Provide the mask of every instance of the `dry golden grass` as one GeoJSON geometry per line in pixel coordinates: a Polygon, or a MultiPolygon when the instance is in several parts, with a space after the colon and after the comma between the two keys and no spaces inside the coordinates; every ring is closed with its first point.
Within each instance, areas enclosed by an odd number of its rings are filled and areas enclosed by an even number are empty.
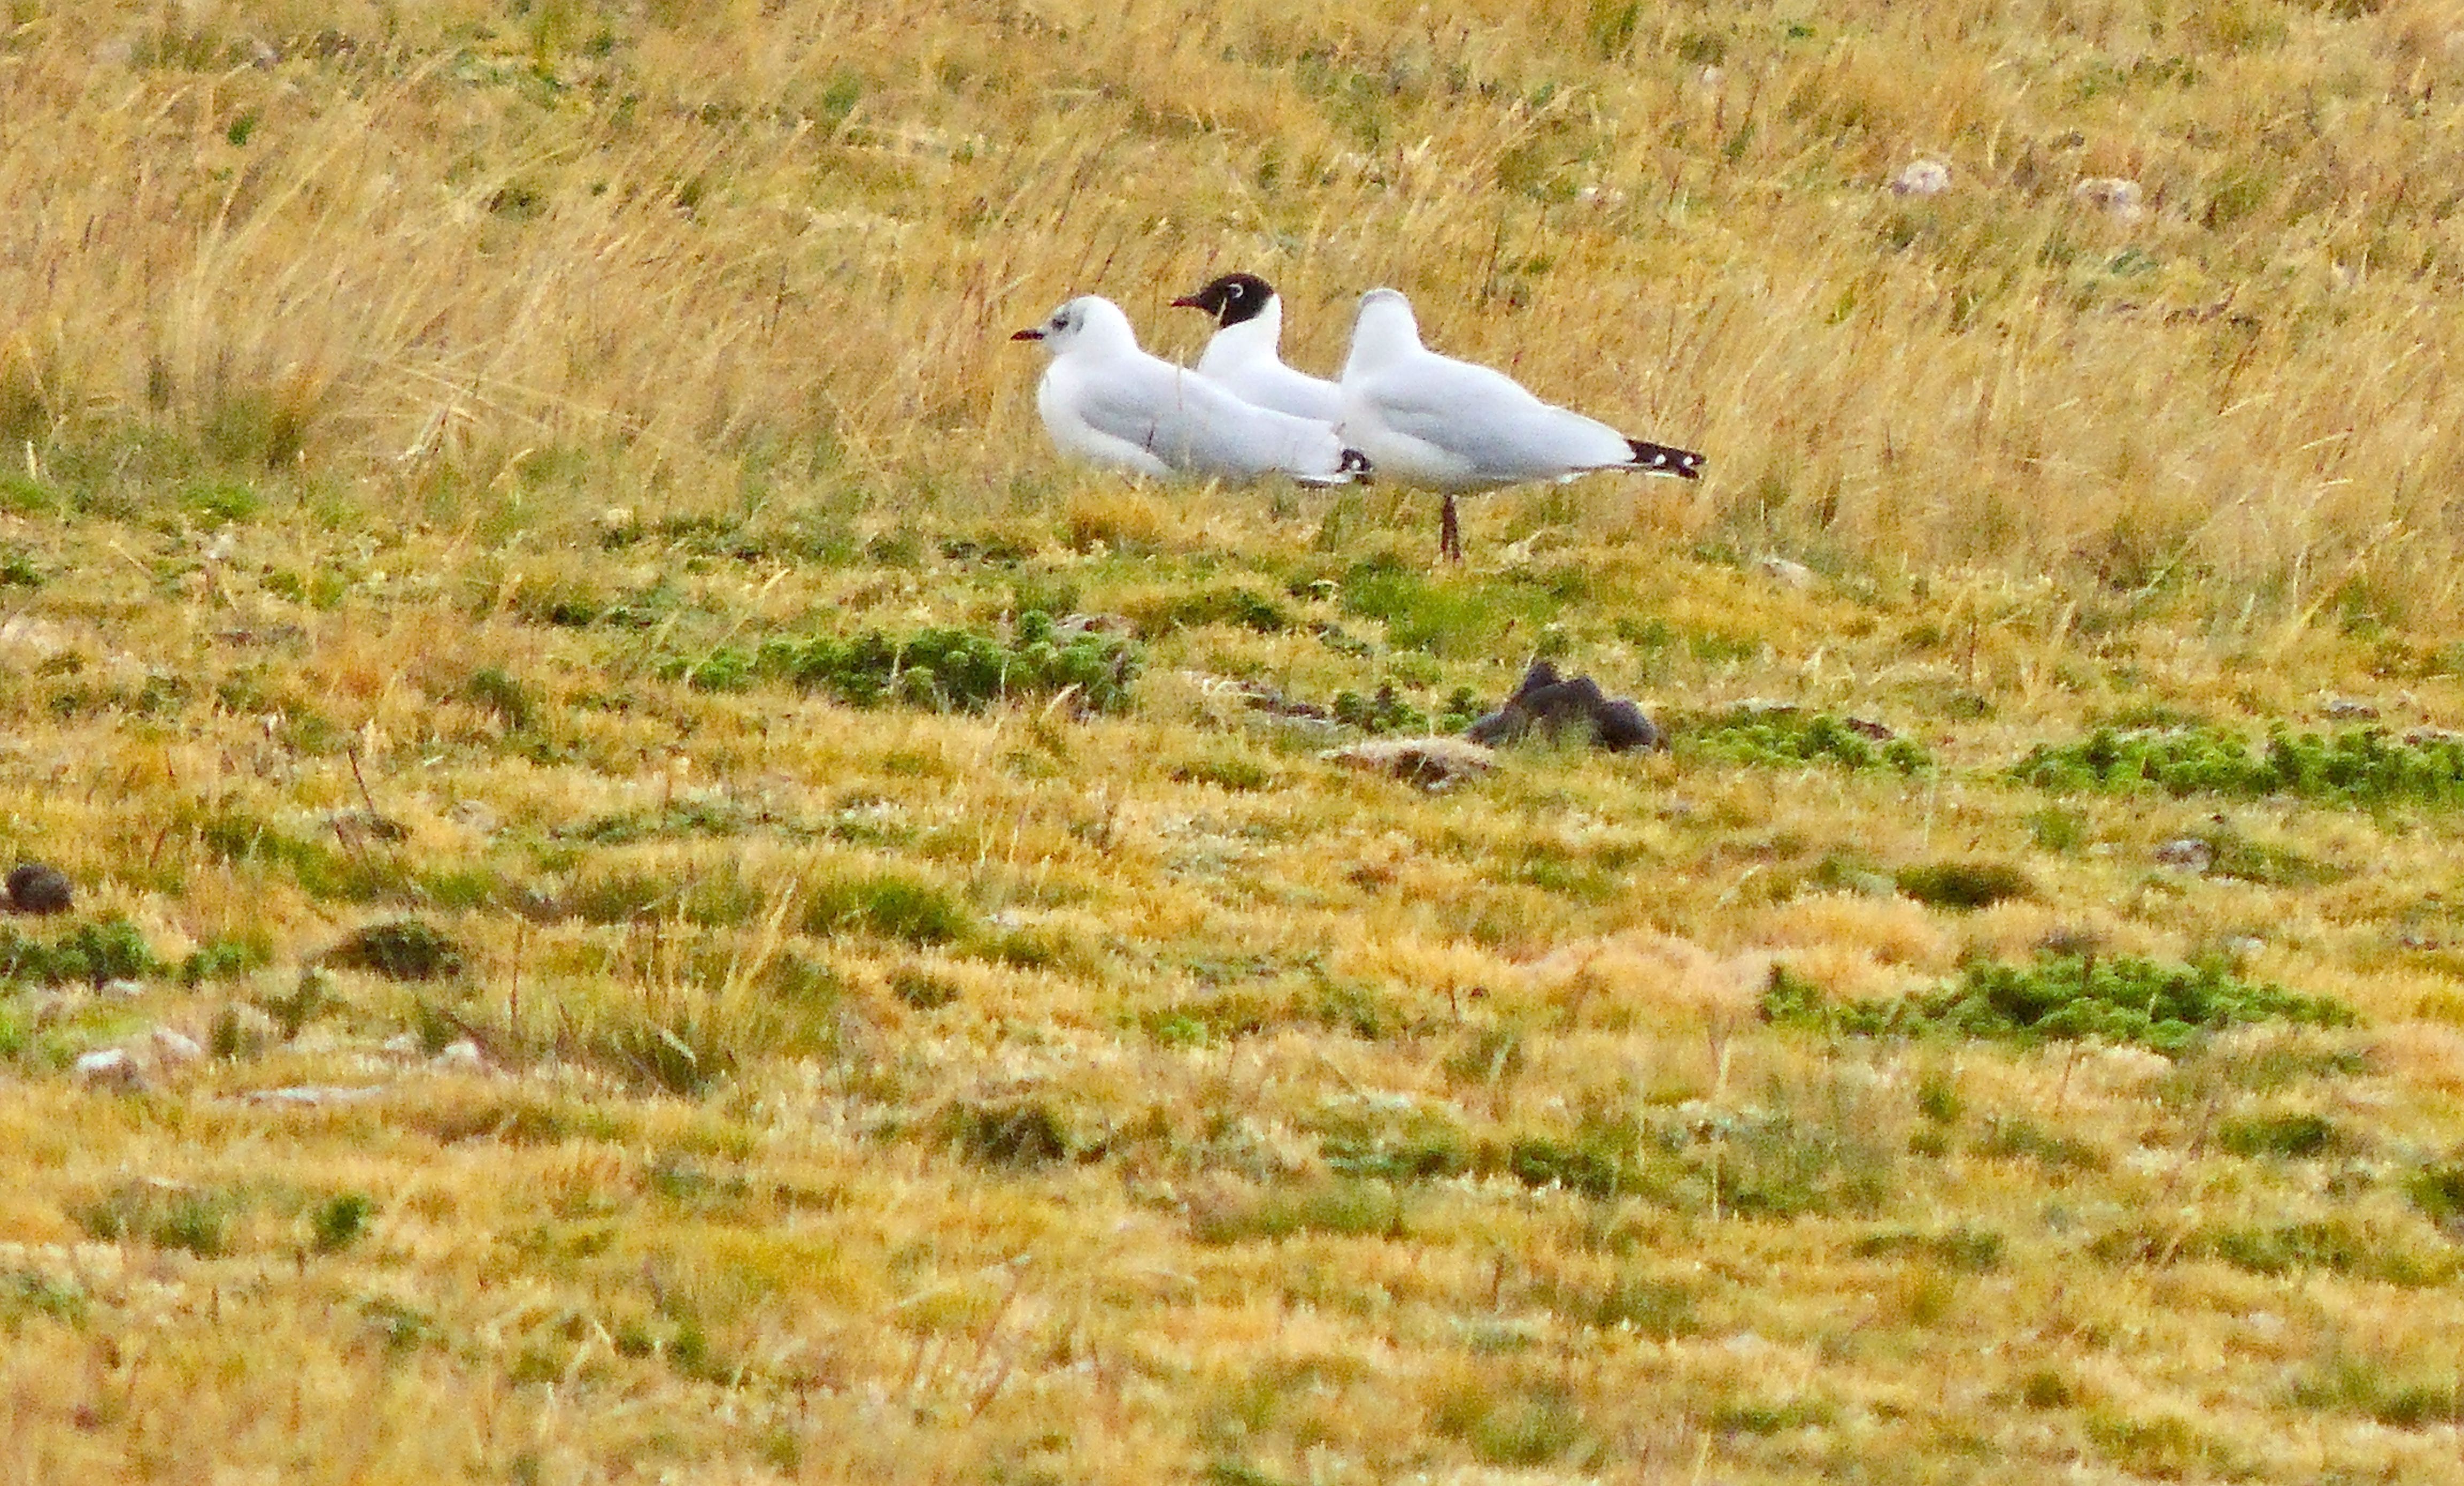
{"type": "Polygon", "coordinates": [[[1524,6],[591,4],[296,5],[10,5],[0,53],[0,843],[77,880],[75,924],[9,920],[23,944],[124,924],[156,961],[127,995],[16,970],[0,994],[0,1386],[10,1469],[28,1479],[1614,1480],[2462,1480],[2464,966],[2453,803],[2039,790],[2007,766],[2114,718],[2321,731],[2354,698],[2390,733],[2464,725],[2454,166],[2464,23],[2448,4],[1524,6]],[[1234,266],[1284,289],[1292,361],[1331,367],[1359,289],[1406,288],[1435,343],[1711,460],[1700,488],[1592,482],[1470,502],[1467,571],[1428,575],[1430,503],[1397,492],[1130,488],[1056,467],[1031,409],[1035,359],[1004,337],[1073,292],[1111,294],[1165,354],[1190,355],[1204,328],[1167,300],[1234,266]],[[1433,795],[1321,760],[1342,729],[1262,712],[1249,694],[1496,700],[1537,649],[1683,723],[1757,699],[1886,722],[1931,761],[1914,772],[1721,757],[1697,732],[1644,759],[1527,746],[1481,782],[1433,795]],[[1774,966],[1850,1004],[1918,993],[2054,942],[2176,961],[2205,956],[2357,1012],[2355,1027],[2241,1029],[2170,1058],[2130,1044],[1860,1038],[1765,1020],[1774,966]],[[1127,706],[847,707],[781,677],[778,646],[865,630],[1006,633],[1028,611],[1118,617],[1143,643],[1127,706]],[[409,916],[453,941],[458,971],[403,980],[332,958],[354,930],[409,916]],[[2012,868],[2027,890],[1971,912],[1918,902],[1913,868],[2012,868]],[[149,1064],[142,1092],[81,1086],[77,1057],[124,1045],[149,1064]],[[2124,221],[2074,189],[2106,175],[2139,183],[2146,214],[2124,221]],[[1900,197],[1885,183],[1918,157],[1948,164],[1948,193],[1900,197]],[[2211,842],[2208,872],[2157,861],[2183,838],[2211,842]]]}

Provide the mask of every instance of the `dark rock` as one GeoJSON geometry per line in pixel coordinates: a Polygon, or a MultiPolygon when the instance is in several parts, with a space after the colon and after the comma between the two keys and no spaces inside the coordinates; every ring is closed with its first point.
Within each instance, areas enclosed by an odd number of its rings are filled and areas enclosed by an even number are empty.
{"type": "Polygon", "coordinates": [[[1495,745],[1518,741],[1536,728],[1552,737],[1571,728],[1582,728],[1596,745],[1613,752],[1662,747],[1665,739],[1633,701],[1608,698],[1589,676],[1564,679],[1550,661],[1534,660],[1516,690],[1499,709],[1474,721],[1463,735],[1477,744],[1495,745]]]}
{"type": "Polygon", "coordinates": [[[1635,702],[1625,699],[1613,699],[1604,702],[1594,717],[1599,746],[1615,753],[1638,748],[1649,751],[1664,747],[1664,740],[1659,731],[1635,702]]]}
{"type": "Polygon", "coordinates": [[[57,869],[38,862],[21,863],[8,873],[5,884],[8,905],[11,911],[30,914],[54,914],[68,911],[74,905],[74,889],[70,879],[57,869]]]}

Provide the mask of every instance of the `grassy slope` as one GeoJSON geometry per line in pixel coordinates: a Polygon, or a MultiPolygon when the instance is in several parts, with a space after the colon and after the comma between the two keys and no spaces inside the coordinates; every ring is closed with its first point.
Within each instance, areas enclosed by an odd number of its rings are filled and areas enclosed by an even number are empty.
{"type": "Polygon", "coordinates": [[[2318,729],[2331,696],[2366,698],[2393,730],[2464,724],[2456,629],[2455,31],[2441,6],[1584,8],[1160,6],[14,6],[0,60],[0,506],[7,845],[73,874],[85,921],[127,920],[166,965],[133,1000],[25,982],[5,997],[0,1278],[9,1448],[24,1475],[572,1479],[674,1469],[825,1478],[1373,1479],[1479,1469],[1675,1478],[2453,1478],[2459,1246],[2451,1230],[2464,1058],[2451,805],[2023,788],[2004,766],[2113,716],[2318,729]],[[1595,483],[1472,502],[1467,571],[1422,577],[1434,513],[1395,492],[1144,492],[1055,469],[1031,417],[1032,355],[1001,339],[1071,291],[1111,292],[1167,351],[1199,341],[1163,302],[1233,265],[1285,285],[1296,361],[1331,364],[1359,287],[1410,289],[1433,339],[1713,460],[1699,490],[1595,483]],[[1645,760],[1529,749],[1479,786],[1437,797],[1342,771],[1226,689],[1497,696],[1540,647],[1675,718],[1759,696],[1885,720],[1930,753],[1920,774],[1722,758],[1698,733],[1645,760]],[[2171,960],[2225,951],[2250,974],[2349,1003],[2358,1028],[2238,1032],[2171,1061],[2139,1050],[1832,1037],[1755,1016],[1772,961],[1840,997],[1892,996],[2059,937],[2171,960]],[[1029,608],[1129,616],[1147,661],[1126,710],[844,708],[754,665],[764,641],[1008,622],[1029,608]],[[460,975],[423,983],[309,964],[358,926],[411,912],[463,947],[460,975]],[[76,1089],[68,1060],[165,1024],[218,1053],[129,1098],[76,1089]],[[1957,914],[1887,891],[1903,868],[1975,859],[2021,866],[2032,895],[1957,914]],[[2075,182],[2120,173],[2146,189],[2137,223],[2076,206],[2075,182]],[[1957,188],[1927,202],[1880,188],[1919,153],[1949,162],[1957,188]],[[2213,836],[2233,875],[2159,867],[2159,842],[2213,836]],[[291,1108],[246,1096],[290,1085],[382,1086],[372,1099],[291,1108]],[[484,1067],[428,1060],[469,1034],[484,1067]]]}

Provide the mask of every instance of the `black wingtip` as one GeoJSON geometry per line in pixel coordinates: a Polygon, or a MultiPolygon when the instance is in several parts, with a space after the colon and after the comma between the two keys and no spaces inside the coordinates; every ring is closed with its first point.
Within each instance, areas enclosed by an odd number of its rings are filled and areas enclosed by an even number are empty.
{"type": "Polygon", "coordinates": [[[1704,456],[1697,452],[1638,440],[1628,439],[1633,454],[1632,468],[1647,472],[1672,475],[1689,480],[1700,479],[1704,456]]]}
{"type": "Polygon", "coordinates": [[[1366,454],[1354,448],[1345,448],[1339,452],[1338,472],[1352,476],[1355,483],[1369,484],[1374,470],[1374,464],[1366,454]]]}

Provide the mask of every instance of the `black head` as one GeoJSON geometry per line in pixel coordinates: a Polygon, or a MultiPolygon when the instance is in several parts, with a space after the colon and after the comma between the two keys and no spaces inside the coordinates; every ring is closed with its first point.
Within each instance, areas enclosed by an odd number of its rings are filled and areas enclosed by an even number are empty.
{"type": "Polygon", "coordinates": [[[1244,273],[1237,273],[1217,277],[1195,294],[1173,300],[1174,307],[1199,308],[1213,317],[1221,327],[1227,327],[1249,320],[1262,314],[1274,295],[1272,287],[1260,276],[1244,273]]]}

